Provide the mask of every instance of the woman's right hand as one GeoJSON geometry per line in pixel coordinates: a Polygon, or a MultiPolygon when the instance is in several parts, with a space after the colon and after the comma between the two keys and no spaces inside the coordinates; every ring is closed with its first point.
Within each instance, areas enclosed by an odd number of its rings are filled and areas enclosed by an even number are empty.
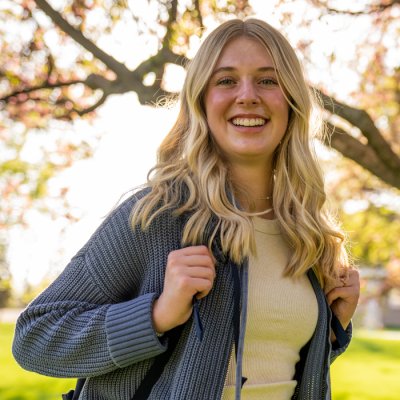
{"type": "Polygon", "coordinates": [[[153,309],[153,322],[155,330],[161,334],[173,328],[186,322],[189,318],[192,312],[192,307],[193,295],[200,299],[208,295],[212,288],[215,277],[216,277],[215,266],[212,255],[206,246],[190,246],[169,253],[165,276],[163,291],[159,298],[155,301],[153,309]]]}

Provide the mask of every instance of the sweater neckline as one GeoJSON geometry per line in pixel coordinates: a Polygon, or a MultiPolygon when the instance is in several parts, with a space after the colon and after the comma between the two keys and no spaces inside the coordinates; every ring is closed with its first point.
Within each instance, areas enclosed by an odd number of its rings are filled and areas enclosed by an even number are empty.
{"type": "Polygon", "coordinates": [[[278,219],[271,219],[273,220],[266,219],[259,217],[253,217],[253,222],[255,231],[271,235],[277,235],[281,234],[281,231],[279,225],[278,219]]]}

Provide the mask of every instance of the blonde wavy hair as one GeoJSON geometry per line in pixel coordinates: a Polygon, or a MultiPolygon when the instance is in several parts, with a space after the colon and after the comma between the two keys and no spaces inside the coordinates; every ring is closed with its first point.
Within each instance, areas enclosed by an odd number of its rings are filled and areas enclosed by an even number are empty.
{"type": "Polygon", "coordinates": [[[189,216],[185,225],[182,240],[182,245],[208,244],[209,249],[218,234],[223,252],[238,264],[255,251],[255,244],[251,214],[235,204],[235,194],[239,190],[230,179],[229,166],[224,163],[209,131],[203,99],[211,75],[223,48],[232,39],[241,36],[252,38],[260,42],[270,54],[277,72],[279,83],[291,108],[287,130],[274,155],[273,208],[283,233],[293,250],[292,255],[285,272],[287,276],[300,276],[310,268],[315,270],[322,284],[328,279],[336,279],[340,266],[347,266],[347,256],[344,247],[344,235],[335,224],[325,208],[326,197],[322,175],[310,144],[311,132],[310,120],[314,102],[314,97],[306,83],[300,63],[288,41],[276,29],[258,19],[236,20],[223,23],[208,36],[187,68],[187,74],[180,97],[180,110],[177,120],[159,148],[157,162],[148,174],[148,185],[152,190],[137,202],[132,212],[132,225],[141,224],[141,229],[146,229],[157,215],[170,208],[176,216],[185,213],[189,216]],[[205,236],[205,226],[214,228],[205,236]]]}

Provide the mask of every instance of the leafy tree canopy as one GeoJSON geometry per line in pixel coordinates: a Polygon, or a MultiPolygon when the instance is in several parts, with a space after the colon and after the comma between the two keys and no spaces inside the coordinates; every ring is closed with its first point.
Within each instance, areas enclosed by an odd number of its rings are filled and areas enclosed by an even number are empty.
{"type": "MultiPolygon", "coordinates": [[[[80,158],[91,156],[96,139],[77,134],[73,127],[84,119],[88,122],[109,96],[134,91],[140,104],[153,104],[163,96],[171,94],[168,84],[168,71],[174,66],[178,69],[188,61],[206,27],[234,16],[243,17],[252,15],[257,8],[270,11],[271,17],[299,51],[310,77],[310,82],[319,92],[323,101],[329,134],[323,140],[352,162],[346,168],[350,174],[355,168],[374,183],[374,192],[400,187],[400,133],[399,114],[400,91],[399,66],[400,0],[375,0],[347,3],[338,8],[335,1],[299,0],[277,0],[269,2],[250,0],[42,0],[3,0],[0,6],[0,147],[4,156],[0,162],[2,226],[21,220],[24,211],[34,203],[41,205],[47,194],[47,181],[58,172],[80,158]],[[338,49],[326,51],[315,48],[316,24],[328,26],[334,35],[359,23],[361,41],[356,41],[353,54],[342,54],[338,49]],[[336,89],[340,69],[351,71],[357,84],[351,81],[352,92],[344,93],[336,89]],[[34,159],[26,156],[33,137],[41,156],[34,159]],[[137,52],[134,37],[145,43],[146,52],[137,52]]],[[[371,187],[364,193],[371,194],[371,187]]]]}
{"type": "Polygon", "coordinates": [[[358,263],[365,266],[374,267],[381,267],[387,264],[393,260],[400,260],[400,248],[398,245],[400,234],[400,215],[384,207],[378,207],[370,205],[366,208],[353,213],[342,213],[341,218],[344,224],[345,229],[349,234],[352,252],[358,263]]]}

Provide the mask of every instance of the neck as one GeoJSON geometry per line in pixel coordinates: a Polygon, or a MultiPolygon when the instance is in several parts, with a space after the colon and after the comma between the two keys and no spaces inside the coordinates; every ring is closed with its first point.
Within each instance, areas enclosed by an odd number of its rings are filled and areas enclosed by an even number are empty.
{"type": "MultiPolygon", "coordinates": [[[[257,166],[246,165],[248,166],[231,167],[231,174],[234,185],[240,189],[236,192],[236,196],[242,206],[246,211],[253,212],[261,212],[266,210],[272,208],[272,194],[273,188],[272,169],[261,168],[257,166]]],[[[274,218],[273,212],[263,215],[264,218],[274,218]]]]}

